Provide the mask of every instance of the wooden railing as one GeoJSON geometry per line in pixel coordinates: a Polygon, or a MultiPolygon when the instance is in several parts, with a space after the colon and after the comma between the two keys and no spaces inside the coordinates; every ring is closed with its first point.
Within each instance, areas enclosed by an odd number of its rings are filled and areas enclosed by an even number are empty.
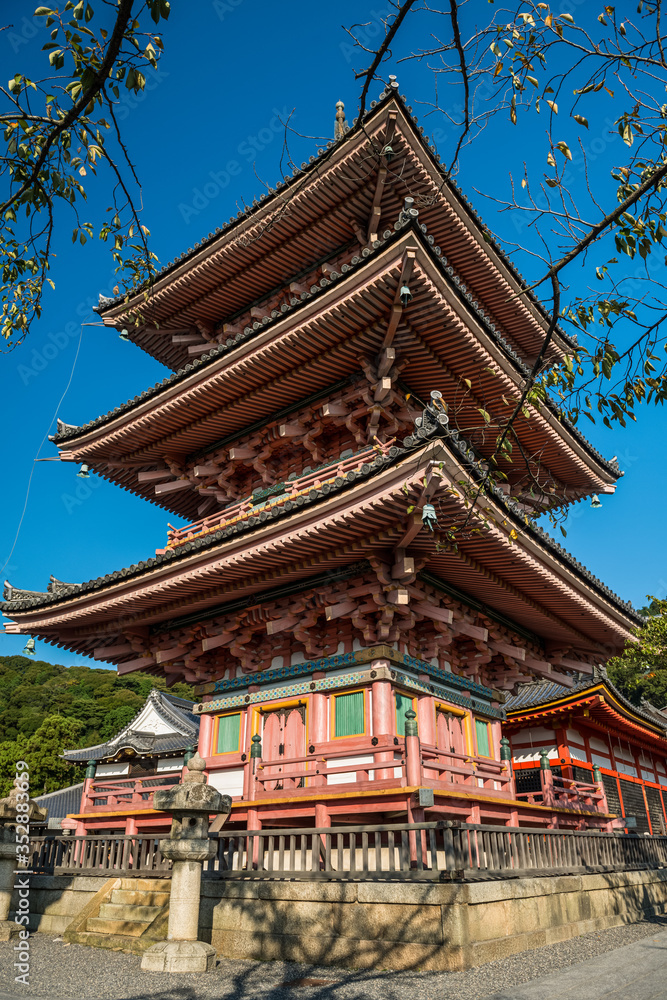
{"type": "Polygon", "coordinates": [[[581,782],[555,775],[551,770],[541,770],[540,774],[541,786],[540,790],[516,793],[516,799],[532,804],[539,804],[569,808],[585,811],[606,811],[606,795],[598,784],[581,782]]]}
{"type": "Polygon", "coordinates": [[[513,797],[513,776],[511,767],[507,763],[470,754],[445,751],[422,743],[421,747],[422,767],[424,771],[438,771],[437,781],[441,781],[504,792],[513,797]]]}
{"type": "MultiPolygon", "coordinates": [[[[249,497],[181,528],[169,527],[167,548],[177,547],[192,539],[200,537],[253,515],[261,515],[262,511],[275,504],[281,505],[288,501],[294,502],[301,496],[306,496],[313,489],[320,489],[324,486],[341,485],[348,473],[359,470],[364,464],[370,464],[378,455],[387,453],[393,445],[393,441],[368,447],[345,459],[328,463],[304,475],[279,485],[285,488],[260,500],[249,497]]],[[[166,549],[155,550],[162,555],[166,549]]]]}
{"type": "Polygon", "coordinates": [[[117,808],[152,808],[153,793],[157,789],[169,789],[180,782],[180,773],[167,776],[154,776],[136,779],[121,778],[97,779],[91,781],[82,801],[81,811],[87,813],[101,811],[107,812],[117,808]]]}
{"type": "MultiPolygon", "coordinates": [[[[667,838],[611,833],[501,827],[441,821],[429,823],[320,828],[224,831],[210,836],[218,844],[214,858],[204,864],[204,877],[216,879],[286,879],[425,880],[478,879],[590,872],[606,872],[667,866],[667,838]]],[[[33,841],[32,871],[54,874],[73,873],[107,876],[114,873],[141,876],[169,877],[171,864],[161,856],[157,837],[88,837],[44,837],[33,841]]]]}
{"type": "Polygon", "coordinates": [[[31,840],[32,852],[31,866],[34,873],[67,874],[76,873],[90,875],[125,874],[169,877],[172,863],[161,856],[158,836],[136,836],[93,835],[89,836],[61,836],[36,838],[31,840]]]}
{"type": "Polygon", "coordinates": [[[377,772],[390,771],[392,783],[402,787],[406,785],[405,768],[405,746],[392,741],[361,748],[310,754],[292,758],[280,757],[270,760],[261,759],[254,776],[258,789],[258,798],[264,792],[268,793],[278,789],[305,787],[327,784],[329,777],[353,775],[355,787],[365,782],[379,780],[377,772]],[[389,759],[378,759],[375,755],[386,754],[389,759]],[[352,760],[352,763],[337,763],[341,760],[352,760]],[[400,771],[400,776],[394,774],[395,769],[400,771]]]}

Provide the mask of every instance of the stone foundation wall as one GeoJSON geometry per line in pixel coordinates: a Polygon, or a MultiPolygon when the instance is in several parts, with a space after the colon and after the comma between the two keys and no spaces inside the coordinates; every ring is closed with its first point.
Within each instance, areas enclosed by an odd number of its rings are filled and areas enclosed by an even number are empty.
{"type": "MultiPolygon", "coordinates": [[[[29,930],[60,936],[74,917],[78,915],[105,881],[107,877],[103,878],[80,876],[47,876],[35,875],[30,877],[30,917],[29,930]]],[[[10,918],[15,918],[13,909],[10,918]]],[[[16,904],[17,900],[15,897],[12,902],[16,904]]]]}
{"type": "MultiPolygon", "coordinates": [[[[449,885],[393,882],[291,882],[259,881],[233,882],[203,881],[200,915],[200,938],[211,942],[221,957],[266,960],[279,959],[358,968],[459,970],[600,929],[635,921],[667,911],[667,869],[663,870],[534,878],[449,885]]],[[[72,919],[80,913],[102,883],[99,878],[80,876],[33,876],[31,896],[32,930],[60,935],[72,919]]]]}
{"type": "Polygon", "coordinates": [[[583,934],[665,912],[667,905],[667,870],[535,878],[450,885],[360,882],[356,883],[280,882],[229,883],[220,887],[218,902],[208,886],[202,902],[202,922],[211,926],[211,942],[221,957],[266,960],[279,959],[360,968],[459,970],[583,934]]]}

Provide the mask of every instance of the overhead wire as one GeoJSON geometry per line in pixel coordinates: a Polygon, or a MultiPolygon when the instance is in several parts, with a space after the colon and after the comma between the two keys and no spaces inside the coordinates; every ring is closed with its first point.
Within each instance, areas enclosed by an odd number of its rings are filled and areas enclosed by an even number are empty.
{"type": "Polygon", "coordinates": [[[26,491],[24,504],[10,552],[0,569],[1,576],[9,564],[15,550],[26,514],[36,462],[41,461],[39,455],[47,439],[53,423],[57,418],[60,408],[72,382],[81,347],[84,326],[97,326],[97,323],[81,323],[81,327],[75,355],[69,377],[65,388],[57,404],[56,408],[38,448],[37,453],[32,463],[26,491]]]}

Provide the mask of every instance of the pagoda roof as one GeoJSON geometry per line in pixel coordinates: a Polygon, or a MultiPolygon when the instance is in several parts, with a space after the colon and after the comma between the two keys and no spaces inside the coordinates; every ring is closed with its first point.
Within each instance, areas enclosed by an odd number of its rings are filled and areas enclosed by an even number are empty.
{"type": "Polygon", "coordinates": [[[65,751],[61,756],[68,761],[77,762],[112,760],[128,749],[144,756],[157,757],[172,756],[197,743],[199,731],[199,717],[192,712],[194,703],[155,689],[150,692],[146,701],[130,723],[115,736],[101,744],[79,749],[65,751]]]}
{"type": "MultiPolygon", "coordinates": [[[[329,142],[284,181],[160,270],[151,283],[151,297],[147,308],[140,289],[127,302],[124,295],[102,300],[98,309],[108,326],[130,325],[137,310],[149,318],[129,335],[143,349],[176,370],[187,360],[187,348],[170,343],[164,332],[193,330],[195,321],[203,319],[210,326],[234,315],[244,302],[261,303],[276,287],[276,275],[289,273],[288,264],[277,261],[282,251],[312,269],[312,245],[319,247],[323,263],[353,239],[359,215],[367,219],[373,204],[371,187],[379,169],[379,157],[369,164],[367,142],[376,140],[391,114],[396,116],[390,171],[396,170],[400,198],[388,183],[381,190],[381,214],[397,216],[405,195],[417,195],[422,204],[421,216],[463,277],[490,306],[498,319],[509,324],[508,334],[525,357],[533,361],[550,317],[502,248],[494,241],[476,211],[440,163],[440,159],[394,82],[340,140],[329,142]],[[321,202],[320,228],[299,244],[304,225],[316,227],[313,210],[314,191],[321,202]],[[520,290],[525,293],[521,302],[511,301],[520,290]],[[288,252],[286,234],[292,241],[288,252]],[[200,303],[193,313],[193,301],[200,303]]],[[[572,347],[576,341],[558,327],[553,341],[553,353],[572,347]]]]}
{"type": "Polygon", "coordinates": [[[608,728],[612,720],[622,727],[628,722],[659,735],[663,741],[667,736],[667,716],[644,699],[639,707],[630,702],[610,680],[604,667],[595,667],[593,678],[582,676],[572,688],[568,688],[557,682],[545,680],[523,685],[515,695],[508,696],[505,701],[508,725],[514,729],[531,721],[543,723],[548,716],[557,715],[565,710],[585,709],[608,728]]]}
{"type": "MultiPolygon", "coordinates": [[[[434,386],[433,351],[443,369],[435,374],[450,395],[456,392],[459,379],[473,376],[487,399],[512,391],[529,373],[521,358],[429,238],[428,230],[411,218],[403,219],[397,229],[387,233],[368,254],[352,256],[345,272],[324,280],[303,300],[215,349],[144,393],[80,428],[63,428],[53,438],[65,460],[88,463],[97,473],[156,503],[152,484],[137,484],[137,473],[163,463],[168,452],[192,457],[243,433],[246,427],[303,405],[303,392],[321,393],[334,378],[345,379],[359,371],[359,355],[376,353],[407,250],[415,251],[415,269],[411,278],[412,301],[395,339],[402,356],[409,361],[407,376],[412,392],[426,394],[434,386]]],[[[515,428],[530,448],[539,447],[543,464],[581,494],[610,491],[620,473],[617,464],[605,460],[582,434],[561,417],[556,404],[549,400],[528,420],[520,415],[515,428]]],[[[180,516],[192,516],[201,497],[193,490],[159,496],[159,503],[180,516]]],[[[470,415],[479,421],[478,404],[471,395],[470,415]]]]}
{"type": "MultiPolygon", "coordinates": [[[[442,461],[448,481],[480,482],[485,471],[461,436],[440,425],[431,431],[420,428],[419,433],[366,463],[339,484],[313,490],[295,507],[276,503],[146,561],[70,589],[67,593],[3,604],[2,610],[17,621],[6,631],[33,634],[86,654],[99,647],[103,628],[112,647],[114,636],[127,627],[142,626],[154,629],[185,615],[217,613],[226,601],[241,601],[266,589],[278,576],[282,588],[306,579],[316,571],[343,569],[352,561],[375,553],[380,545],[395,545],[405,529],[406,489],[418,491],[426,469],[442,461]]],[[[411,544],[411,551],[427,557],[428,571],[549,642],[592,652],[622,647],[631,636],[631,628],[642,621],[628,602],[623,602],[538,527],[526,525],[523,510],[493,485],[478,501],[488,524],[479,534],[459,542],[458,552],[446,547],[436,550],[430,536],[423,530],[411,544]]],[[[447,517],[459,516],[466,509],[459,498],[446,494],[447,517]]]]}

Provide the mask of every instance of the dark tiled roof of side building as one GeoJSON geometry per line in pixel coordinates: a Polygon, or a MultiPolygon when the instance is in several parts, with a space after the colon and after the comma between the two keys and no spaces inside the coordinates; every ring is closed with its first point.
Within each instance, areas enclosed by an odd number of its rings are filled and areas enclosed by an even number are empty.
{"type": "Polygon", "coordinates": [[[199,719],[191,710],[194,703],[154,688],[131,722],[127,725],[115,736],[99,745],[64,752],[62,756],[71,762],[84,762],[90,760],[99,760],[114,756],[121,747],[128,746],[140,753],[145,753],[154,756],[168,755],[185,750],[188,746],[197,742],[199,729],[199,719]],[[167,724],[173,726],[173,732],[158,735],[140,731],[134,728],[149,703],[167,724]]]}
{"type": "Polygon", "coordinates": [[[522,685],[516,695],[507,696],[504,707],[507,714],[533,708],[574,695],[578,695],[602,683],[626,709],[652,723],[661,727],[667,731],[667,716],[647,701],[643,700],[640,708],[630,702],[610,680],[604,667],[595,667],[593,675],[582,675],[574,686],[570,688],[556,682],[546,679],[522,685]]]}

